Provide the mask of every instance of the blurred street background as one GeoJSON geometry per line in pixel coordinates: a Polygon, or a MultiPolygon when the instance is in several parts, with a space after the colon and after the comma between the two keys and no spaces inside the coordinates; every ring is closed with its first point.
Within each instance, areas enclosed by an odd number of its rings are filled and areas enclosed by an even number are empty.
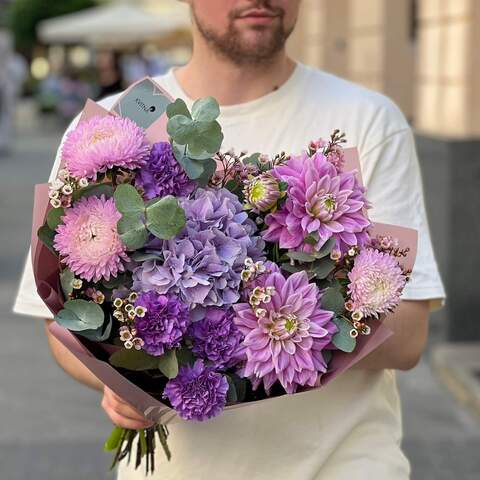
{"type": "MultiPolygon", "coordinates": [[[[155,76],[188,59],[190,48],[188,9],[176,0],[124,1],[65,0],[47,3],[40,0],[0,0],[0,266],[0,303],[4,336],[0,351],[0,480],[55,480],[108,479],[109,454],[102,453],[102,445],[112,426],[100,407],[100,397],[67,377],[55,364],[50,355],[41,320],[13,315],[11,310],[29,243],[34,183],[46,182],[59,142],[67,123],[82,107],[86,97],[99,98],[122,89],[145,75],[155,76]],[[111,19],[107,35],[104,18],[111,19]]],[[[289,49],[298,60],[327,70],[389,95],[399,104],[415,130],[434,247],[449,297],[446,307],[432,315],[429,346],[421,363],[414,370],[397,375],[401,394],[404,422],[404,448],[412,463],[412,480],[476,480],[480,479],[480,293],[475,273],[480,269],[478,252],[480,193],[480,75],[480,1],[471,0],[304,0],[302,17],[289,49]]]]}

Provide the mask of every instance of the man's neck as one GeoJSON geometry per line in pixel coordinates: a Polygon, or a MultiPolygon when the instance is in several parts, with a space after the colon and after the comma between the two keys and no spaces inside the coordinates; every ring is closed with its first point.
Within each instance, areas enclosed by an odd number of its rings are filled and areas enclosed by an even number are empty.
{"type": "Polygon", "coordinates": [[[295,68],[295,62],[282,51],[265,64],[251,64],[239,66],[213,52],[207,45],[202,47],[197,46],[194,50],[191,60],[184,66],[175,71],[176,78],[182,88],[189,98],[195,99],[207,96],[214,96],[221,105],[234,105],[257,99],[277,89],[287,81],[295,68]]]}

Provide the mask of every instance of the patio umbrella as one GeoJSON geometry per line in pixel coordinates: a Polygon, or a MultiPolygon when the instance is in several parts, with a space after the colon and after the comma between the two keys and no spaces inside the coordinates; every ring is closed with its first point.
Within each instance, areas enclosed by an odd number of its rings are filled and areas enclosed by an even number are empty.
{"type": "Polygon", "coordinates": [[[111,3],[42,21],[37,30],[40,39],[46,43],[79,44],[88,44],[96,46],[125,46],[171,35],[179,31],[190,29],[190,21],[187,7],[175,0],[158,0],[159,8],[154,12],[145,9],[140,5],[124,1],[111,3]]]}

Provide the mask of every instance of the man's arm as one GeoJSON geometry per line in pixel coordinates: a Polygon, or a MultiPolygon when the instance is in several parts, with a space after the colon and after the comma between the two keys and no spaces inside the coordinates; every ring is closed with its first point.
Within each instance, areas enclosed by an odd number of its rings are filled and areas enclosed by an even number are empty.
{"type": "Polygon", "coordinates": [[[387,315],[384,321],[387,326],[395,333],[375,350],[355,365],[354,368],[373,369],[391,369],[408,370],[414,368],[419,361],[426,345],[428,334],[429,304],[429,300],[402,300],[394,313],[387,315]]]}
{"type": "Polygon", "coordinates": [[[54,321],[50,319],[46,319],[45,330],[51,351],[56,361],[61,368],[73,378],[91,388],[99,391],[103,391],[103,383],[88,370],[64,345],[48,330],[48,326],[54,321]]]}
{"type": "Polygon", "coordinates": [[[46,319],[45,329],[51,351],[55,359],[59,365],[65,372],[78,381],[93,389],[103,392],[103,396],[101,405],[113,423],[121,427],[131,429],[140,429],[152,426],[153,422],[149,421],[139,412],[133,407],[119,397],[96,377],[59,341],[54,337],[48,329],[49,324],[54,320],[46,319]]]}

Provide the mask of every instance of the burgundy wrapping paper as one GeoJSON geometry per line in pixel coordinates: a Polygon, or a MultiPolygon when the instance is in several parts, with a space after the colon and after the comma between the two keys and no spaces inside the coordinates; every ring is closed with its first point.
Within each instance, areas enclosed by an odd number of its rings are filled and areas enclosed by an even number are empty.
{"type": "MultiPolygon", "coordinates": [[[[150,420],[167,424],[182,421],[175,411],[153,397],[132,383],[108,363],[95,357],[94,352],[97,346],[110,353],[117,347],[104,344],[96,344],[75,334],[53,322],[49,327],[50,332],[71,352],[102,382],[144,414],[150,420]]],[[[59,280],[59,263],[57,257],[37,238],[37,230],[44,222],[49,208],[48,183],[35,186],[31,249],[34,275],[38,293],[51,312],[55,314],[61,309],[64,301],[59,280]]],[[[357,347],[351,354],[336,350],[329,365],[329,372],[321,377],[320,386],[312,389],[307,389],[293,395],[304,395],[328,383],[373,351],[394,333],[380,321],[371,321],[371,335],[357,337],[357,347]]],[[[379,223],[374,223],[372,230],[373,234],[391,235],[399,239],[400,247],[410,249],[407,257],[402,260],[403,265],[410,270],[413,266],[417,249],[417,231],[409,228],[379,223]]],[[[147,136],[151,142],[168,140],[166,129],[166,115],[164,114],[147,129],[147,136]]],[[[345,151],[345,170],[357,170],[357,178],[362,183],[361,172],[357,149],[348,147],[345,151]]],[[[116,114],[105,109],[89,99],[86,104],[79,121],[84,121],[92,116],[116,114]]],[[[252,402],[228,405],[226,410],[254,405],[259,402],[276,400],[271,398],[252,402]]]]}

